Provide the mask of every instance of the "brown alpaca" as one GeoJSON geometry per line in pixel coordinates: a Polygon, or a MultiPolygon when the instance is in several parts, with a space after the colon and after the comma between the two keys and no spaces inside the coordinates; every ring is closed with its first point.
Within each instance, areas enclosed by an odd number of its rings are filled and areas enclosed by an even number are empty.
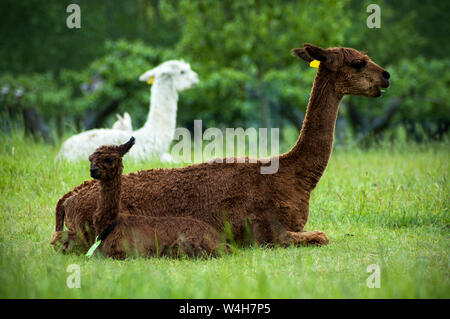
{"type": "MultiPolygon", "coordinates": [[[[148,170],[123,176],[122,185],[128,191],[121,194],[121,203],[132,215],[140,215],[144,213],[151,216],[181,216],[190,217],[206,222],[219,232],[224,229],[225,222],[229,222],[235,239],[244,240],[247,227],[251,230],[254,238],[258,244],[300,245],[305,244],[328,244],[328,237],[321,231],[310,232],[303,230],[309,215],[309,201],[311,192],[317,185],[326,167],[332,151],[335,123],[341,98],[346,94],[376,97],[381,95],[381,88],[389,88],[389,73],[373,62],[365,54],[350,48],[330,48],[326,50],[310,44],[304,44],[303,48],[291,50],[294,55],[308,62],[315,59],[321,62],[315,79],[304,122],[298,141],[289,152],[279,156],[279,171],[271,175],[260,175],[261,161],[256,164],[248,163],[204,163],[181,168],[148,170]]],[[[62,231],[64,216],[69,230],[82,233],[85,238],[92,243],[93,215],[96,200],[100,195],[101,186],[97,181],[91,181],[83,184],[61,198],[56,207],[56,231],[62,231]]]]}
{"type": "MultiPolygon", "coordinates": [[[[92,177],[100,181],[101,191],[96,210],[93,216],[95,234],[103,241],[96,251],[110,257],[121,259],[134,256],[152,256],[165,255],[176,257],[183,255],[191,256],[208,255],[216,255],[220,246],[220,238],[219,233],[206,223],[188,217],[150,217],[129,215],[126,209],[120,203],[123,164],[122,158],[134,144],[133,136],[127,143],[119,146],[100,146],[89,158],[91,165],[90,173],[92,177]]],[[[78,245],[79,239],[70,238],[74,240],[78,245]]],[[[55,242],[60,243],[55,238],[55,242]]]]}

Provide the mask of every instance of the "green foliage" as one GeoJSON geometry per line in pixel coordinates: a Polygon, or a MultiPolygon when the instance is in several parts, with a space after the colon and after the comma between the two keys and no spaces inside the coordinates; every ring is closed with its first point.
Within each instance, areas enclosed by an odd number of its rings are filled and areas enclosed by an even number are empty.
{"type": "MultiPolygon", "coordinates": [[[[419,129],[426,130],[420,133],[429,137],[435,135],[446,123],[450,123],[450,95],[448,88],[450,85],[450,61],[448,58],[444,59],[426,59],[422,55],[413,59],[402,59],[398,63],[386,67],[389,71],[391,75],[391,87],[387,89],[381,98],[375,99],[370,99],[363,97],[348,96],[344,102],[353,103],[357,105],[359,111],[366,117],[371,120],[381,117],[388,112],[391,103],[393,99],[400,99],[399,107],[395,113],[389,127],[393,128],[412,123],[419,129]]],[[[407,134],[420,134],[408,126],[408,130],[407,134]]]]}
{"type": "MultiPolygon", "coordinates": [[[[449,126],[448,65],[446,36],[449,25],[442,13],[447,11],[448,4],[444,1],[431,5],[418,0],[403,2],[380,1],[381,29],[369,29],[366,25],[368,1],[349,0],[293,1],[272,2],[248,0],[238,1],[144,0],[131,4],[116,0],[109,2],[79,1],[82,11],[82,29],[69,31],[64,24],[66,1],[50,1],[44,5],[39,1],[29,1],[26,5],[6,0],[0,6],[9,12],[2,22],[8,40],[0,59],[0,82],[11,87],[24,87],[26,91],[19,104],[36,108],[49,123],[56,119],[60,135],[64,133],[62,120],[72,130],[82,130],[85,126],[108,127],[114,120],[114,113],[127,111],[132,115],[134,128],[142,125],[148,113],[148,86],[138,80],[139,75],[167,59],[185,59],[199,75],[200,83],[194,89],[181,93],[177,122],[179,126],[192,128],[194,119],[203,119],[204,126],[227,127],[280,127],[283,133],[299,126],[305,109],[316,70],[291,55],[289,51],[307,41],[324,47],[348,46],[367,51],[372,59],[392,73],[392,85],[380,99],[345,97],[340,117],[347,121],[355,135],[366,132],[372,123],[387,113],[394,98],[401,98],[401,104],[387,127],[395,129],[398,124],[426,126],[425,135],[432,136],[449,126]],[[363,125],[355,126],[345,108],[346,103],[355,103],[364,120],[363,125]],[[104,111],[106,115],[93,119],[92,114],[104,111]],[[17,25],[12,17],[19,17],[24,23],[17,25]]],[[[12,95],[2,96],[1,109],[8,109],[11,116],[18,108],[11,105],[20,101],[12,95]]],[[[338,131],[338,139],[346,134],[338,131]]]]}
{"type": "Polygon", "coordinates": [[[393,96],[399,96],[403,98],[402,109],[398,115],[399,119],[408,119],[416,121],[428,121],[435,122],[440,120],[450,122],[450,93],[448,89],[450,86],[450,59],[434,59],[430,60],[423,57],[419,57],[413,60],[403,60],[397,65],[392,68],[392,73],[393,80],[391,92],[389,94],[393,96]]]}
{"type": "Polygon", "coordinates": [[[403,8],[399,5],[400,1],[392,3],[384,0],[375,2],[380,7],[381,13],[381,27],[369,29],[366,25],[366,20],[370,13],[366,13],[367,6],[374,2],[369,0],[362,1],[358,0],[354,0],[348,3],[347,8],[350,18],[353,23],[344,31],[346,44],[347,46],[354,47],[360,50],[367,50],[369,55],[380,65],[396,64],[403,59],[414,59],[420,54],[418,48],[424,47],[428,41],[421,34],[416,24],[422,17],[422,12],[408,4],[403,8]]]}
{"type": "Polygon", "coordinates": [[[47,1],[29,0],[25,2],[13,0],[2,0],[0,4],[0,12],[4,13],[0,23],[0,35],[3,40],[0,55],[0,73],[7,71],[16,73],[49,72],[59,73],[63,69],[83,69],[92,60],[107,53],[104,43],[106,39],[115,40],[125,38],[130,41],[139,40],[144,41],[150,45],[166,47],[173,45],[178,39],[178,25],[175,21],[168,23],[160,13],[160,1],[156,0],[125,1],[119,0],[98,1],[84,0],[51,0],[47,1]],[[77,3],[81,9],[81,29],[67,29],[66,20],[69,15],[66,11],[67,5],[77,3]]]}
{"type": "Polygon", "coordinates": [[[344,1],[325,1],[321,4],[304,1],[262,2],[249,0],[245,1],[211,1],[198,2],[192,1],[180,1],[177,7],[171,7],[165,11],[177,12],[176,16],[184,18],[181,40],[177,46],[177,51],[189,56],[205,83],[202,87],[211,89],[213,94],[207,94],[208,99],[193,99],[197,105],[201,105],[203,110],[213,114],[215,123],[234,126],[241,125],[270,126],[277,109],[284,108],[290,112],[300,106],[305,109],[306,103],[298,103],[305,100],[305,95],[300,95],[312,86],[312,72],[303,71],[298,65],[303,64],[303,70],[307,69],[307,64],[291,56],[290,52],[293,47],[300,46],[304,42],[313,42],[319,45],[336,45],[343,42],[343,34],[341,28],[348,26],[350,21],[344,14],[344,1]],[[228,85],[232,73],[237,76],[242,72],[233,87],[228,85]],[[339,24],[329,24],[324,33],[324,21],[339,20],[339,24]],[[302,81],[305,72],[309,81],[302,81]],[[225,112],[219,105],[224,105],[229,112],[225,112]],[[214,84],[219,79],[223,81],[221,85],[214,84]],[[240,83],[239,79],[245,79],[246,83],[240,83]],[[228,86],[228,92],[223,92],[228,86]]]}
{"type": "MultiPolygon", "coordinates": [[[[173,58],[173,53],[166,50],[149,47],[140,42],[131,43],[122,40],[114,42],[106,41],[104,50],[109,53],[91,62],[87,67],[80,71],[63,71],[60,78],[66,85],[75,89],[72,99],[74,106],[73,111],[80,116],[85,112],[91,110],[100,110],[113,101],[119,101],[118,112],[126,111],[133,114],[133,125],[138,128],[145,120],[148,112],[149,98],[148,85],[138,80],[141,74],[168,59],[173,58]]],[[[110,121],[114,121],[112,115],[110,121]]]]}
{"type": "Polygon", "coordinates": [[[47,119],[66,113],[70,111],[70,102],[71,86],[60,86],[52,73],[41,74],[23,75],[16,77],[9,74],[4,74],[0,77],[1,97],[0,112],[6,112],[8,108],[14,108],[16,111],[21,109],[22,107],[33,106],[43,114],[47,115],[47,119]]]}
{"type": "Polygon", "coordinates": [[[324,21],[332,21],[344,13],[344,1],[325,1],[321,3],[304,1],[286,1],[277,3],[248,0],[242,1],[206,1],[198,2],[185,0],[179,3],[179,15],[185,19],[181,39],[178,45],[180,51],[193,57],[205,67],[210,72],[212,68],[228,67],[237,68],[257,77],[271,69],[276,68],[280,69],[293,64],[295,60],[289,54],[292,48],[308,41],[321,45],[335,45],[342,42],[342,33],[338,30],[349,25],[349,20],[344,17],[339,19],[340,24],[330,24],[324,33],[324,21]]]}

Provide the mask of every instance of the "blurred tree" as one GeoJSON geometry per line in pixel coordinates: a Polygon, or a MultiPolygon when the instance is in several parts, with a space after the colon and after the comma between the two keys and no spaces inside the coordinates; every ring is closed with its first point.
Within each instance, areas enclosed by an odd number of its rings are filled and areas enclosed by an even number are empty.
{"type": "Polygon", "coordinates": [[[348,118],[354,134],[359,135],[361,140],[378,135],[388,128],[401,124],[407,125],[409,134],[420,140],[422,135],[440,138],[447,132],[450,121],[450,100],[445,88],[449,86],[450,69],[448,67],[449,60],[443,52],[449,45],[447,39],[450,25],[445,14],[450,7],[448,1],[395,1],[381,0],[377,2],[381,9],[381,28],[375,29],[363,28],[368,15],[365,8],[374,1],[363,1],[353,0],[346,4],[352,20],[351,27],[345,30],[346,41],[350,46],[367,51],[372,58],[390,72],[392,85],[381,99],[368,99],[352,96],[346,98],[342,114],[348,118]]]}
{"type": "MultiPolygon", "coordinates": [[[[366,25],[368,0],[267,2],[254,0],[192,1],[188,0],[76,1],[82,8],[82,29],[66,28],[66,6],[75,1],[46,1],[30,0],[26,2],[4,0],[0,4],[3,15],[0,31],[3,41],[0,56],[0,88],[23,87],[26,93],[21,98],[21,104],[31,107],[61,135],[68,123],[72,130],[111,125],[115,112],[131,112],[135,128],[142,125],[148,111],[148,88],[136,79],[141,73],[169,58],[186,59],[199,74],[200,82],[196,88],[183,93],[179,103],[178,124],[192,129],[193,119],[204,119],[204,126],[229,127],[261,126],[299,129],[316,71],[290,55],[290,50],[307,41],[324,47],[346,46],[368,51],[369,56],[392,73],[392,86],[381,99],[347,97],[343,102],[337,127],[338,138],[345,135],[340,130],[351,133],[358,139],[363,140],[399,125],[407,127],[407,132],[419,139],[420,135],[440,137],[449,130],[449,61],[447,57],[449,23],[445,15],[449,8],[449,1],[413,1],[405,2],[379,0],[382,21],[380,29],[369,29],[366,25]]],[[[2,95],[1,110],[16,119],[10,91],[2,95]]],[[[297,134],[291,131],[286,136],[295,139],[297,134]]]]}
{"type": "MultiPolygon", "coordinates": [[[[240,99],[244,102],[241,109],[255,119],[259,117],[259,125],[266,127],[272,126],[271,119],[277,118],[271,109],[281,107],[280,96],[292,92],[291,87],[297,82],[293,78],[302,78],[299,61],[291,56],[290,51],[294,46],[299,46],[304,42],[313,42],[319,45],[336,45],[343,42],[343,34],[341,30],[349,26],[350,20],[344,13],[346,1],[324,1],[320,2],[300,1],[266,2],[249,0],[237,1],[227,0],[223,1],[166,1],[163,12],[170,21],[182,18],[181,38],[176,50],[192,59],[200,72],[208,82],[209,77],[217,77],[217,73],[231,73],[223,70],[233,70],[233,74],[246,81],[241,83],[245,88],[240,99]],[[278,79],[290,77],[286,72],[292,73],[291,82],[282,84],[278,79]]],[[[211,100],[196,101],[203,111],[208,110],[214,111],[223,99],[223,94],[211,100]]],[[[224,120],[229,120],[229,117],[220,117],[224,120]]],[[[191,110],[194,114],[198,114],[197,110],[191,110]]],[[[307,104],[302,103],[303,110],[307,104]]],[[[233,125],[233,121],[226,123],[233,125]]],[[[287,113],[292,113],[292,109],[287,113]]]]}
{"type": "Polygon", "coordinates": [[[99,1],[79,0],[51,0],[47,1],[33,0],[22,1],[10,0],[1,0],[0,5],[0,11],[2,15],[0,22],[0,37],[2,41],[2,49],[0,53],[0,73],[7,71],[13,74],[39,72],[58,72],[62,69],[76,69],[83,68],[92,60],[106,53],[104,45],[105,40],[112,39],[142,40],[151,45],[162,47],[170,46],[177,42],[179,33],[177,21],[168,22],[160,13],[160,0],[136,0],[131,2],[118,0],[99,1]],[[69,29],[66,25],[67,16],[66,7],[72,3],[77,3],[81,9],[81,29],[69,29]]]}
{"type": "MultiPolygon", "coordinates": [[[[22,123],[26,132],[40,137],[47,142],[53,142],[53,137],[47,124],[49,119],[59,118],[70,109],[70,97],[71,91],[70,87],[62,87],[58,85],[51,73],[44,74],[22,75],[17,77],[10,74],[3,74],[0,78],[0,113],[3,120],[2,127],[11,130],[11,121],[22,123]]],[[[58,131],[62,133],[62,127],[57,127],[58,131]]]]}
{"type": "Polygon", "coordinates": [[[73,114],[77,119],[77,128],[89,129],[97,127],[109,126],[113,120],[115,112],[129,112],[133,115],[133,126],[136,128],[141,126],[147,118],[149,101],[149,89],[145,83],[138,81],[139,76],[146,71],[173,57],[173,53],[166,50],[147,47],[141,41],[132,43],[122,40],[114,42],[106,41],[105,48],[108,53],[92,62],[82,71],[64,71],[61,75],[62,80],[75,90],[72,93],[72,103],[75,108],[73,114]]]}

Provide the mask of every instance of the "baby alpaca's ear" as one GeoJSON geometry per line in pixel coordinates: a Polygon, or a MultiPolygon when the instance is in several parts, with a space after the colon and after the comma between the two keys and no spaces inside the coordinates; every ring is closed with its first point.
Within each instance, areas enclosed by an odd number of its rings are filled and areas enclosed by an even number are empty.
{"type": "Polygon", "coordinates": [[[129,151],[134,144],[135,142],[135,138],[132,136],[129,141],[119,146],[118,147],[120,155],[123,156],[129,151]]]}

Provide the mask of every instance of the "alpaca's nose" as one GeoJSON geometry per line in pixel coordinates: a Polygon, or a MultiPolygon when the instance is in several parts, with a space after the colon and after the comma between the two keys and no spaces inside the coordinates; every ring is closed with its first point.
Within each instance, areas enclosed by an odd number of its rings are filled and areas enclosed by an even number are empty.
{"type": "Polygon", "coordinates": [[[90,172],[91,177],[96,178],[98,177],[98,169],[96,168],[92,168],[91,167],[90,172]]]}
{"type": "Polygon", "coordinates": [[[382,74],[385,79],[389,79],[390,77],[390,76],[389,72],[385,71],[384,70],[382,74]]]}
{"type": "Polygon", "coordinates": [[[193,73],[192,80],[194,84],[198,84],[199,82],[198,75],[195,73],[193,73]]]}

